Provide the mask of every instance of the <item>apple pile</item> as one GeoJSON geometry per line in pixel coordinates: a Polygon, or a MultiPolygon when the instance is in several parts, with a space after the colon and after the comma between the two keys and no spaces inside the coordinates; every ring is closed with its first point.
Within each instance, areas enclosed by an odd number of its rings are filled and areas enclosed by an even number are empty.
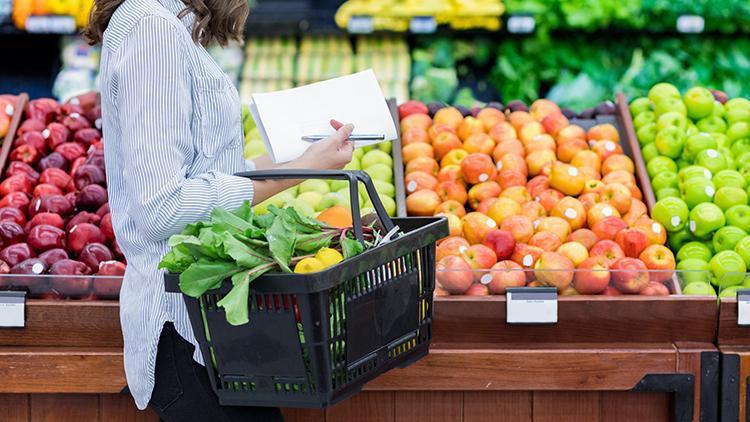
{"type": "Polygon", "coordinates": [[[650,219],[635,179],[633,161],[622,152],[616,127],[609,124],[596,125],[587,130],[570,123],[555,103],[541,98],[528,108],[522,104],[505,109],[489,106],[464,117],[458,109],[451,107],[440,108],[431,116],[423,105],[413,101],[401,106],[401,123],[407,211],[412,216],[446,216],[451,234],[437,246],[437,295],[462,294],[473,295],[504,294],[509,286],[553,286],[563,294],[623,294],[668,295],[669,290],[664,283],[672,277],[676,261],[666,244],[666,232],[661,224],[650,219]]]}
{"type": "Polygon", "coordinates": [[[688,271],[682,277],[687,284],[684,290],[686,294],[715,294],[714,286],[724,289],[726,295],[733,295],[738,287],[750,285],[750,278],[746,282],[744,274],[750,266],[750,207],[747,202],[750,191],[750,101],[743,98],[728,99],[725,94],[700,87],[690,88],[682,97],[676,87],[665,82],[653,86],[647,96],[631,101],[630,108],[642,153],[657,200],[652,213],[653,218],[663,224],[669,234],[669,245],[676,253],[678,269],[688,271]]]}
{"type": "MultiPolygon", "coordinates": [[[[296,211],[305,216],[319,218],[335,227],[351,226],[350,199],[348,181],[310,179],[304,181],[299,185],[286,190],[263,202],[254,207],[254,213],[259,214],[265,214],[269,205],[274,205],[280,208],[285,207],[293,207],[296,211]],[[348,221],[338,221],[343,218],[348,221]]],[[[378,193],[380,199],[389,215],[394,216],[396,212],[395,193],[395,188],[393,184],[393,159],[391,155],[392,142],[384,142],[376,145],[355,149],[352,160],[344,169],[349,170],[363,170],[369,174],[378,193]]],[[[364,186],[360,182],[359,193],[361,215],[372,213],[374,209],[364,186]]]]}
{"type": "MultiPolygon", "coordinates": [[[[24,111],[25,119],[18,128],[0,186],[0,273],[39,275],[43,274],[60,275],[49,279],[51,290],[64,297],[116,297],[120,286],[115,283],[93,283],[87,275],[122,276],[126,267],[124,259],[115,239],[108,204],[102,138],[99,126],[101,112],[96,100],[96,94],[80,96],[64,104],[45,98],[30,101],[24,111]]],[[[15,287],[31,287],[44,282],[32,277],[8,277],[1,279],[0,284],[15,287]]]]}

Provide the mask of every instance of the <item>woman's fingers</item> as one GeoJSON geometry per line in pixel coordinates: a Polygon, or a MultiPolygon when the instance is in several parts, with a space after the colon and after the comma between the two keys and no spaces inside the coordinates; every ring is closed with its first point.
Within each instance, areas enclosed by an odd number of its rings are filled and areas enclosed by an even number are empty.
{"type": "Polygon", "coordinates": [[[343,125],[344,124],[334,119],[332,119],[330,120],[330,124],[335,130],[339,130],[343,125]]]}

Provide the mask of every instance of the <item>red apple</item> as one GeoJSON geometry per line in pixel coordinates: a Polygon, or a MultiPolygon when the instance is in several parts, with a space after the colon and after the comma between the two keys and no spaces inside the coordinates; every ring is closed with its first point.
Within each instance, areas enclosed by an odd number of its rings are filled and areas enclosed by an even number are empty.
{"type": "Polygon", "coordinates": [[[648,269],[642,261],[636,258],[625,257],[617,260],[612,266],[612,273],[611,275],[614,286],[620,291],[624,293],[634,294],[638,294],[648,286],[649,280],[649,274],[648,269]]]}
{"type": "Polygon", "coordinates": [[[495,252],[498,260],[506,260],[510,258],[513,253],[515,247],[516,241],[512,233],[505,230],[493,230],[487,234],[483,241],[483,245],[487,246],[495,252]]]}
{"type": "Polygon", "coordinates": [[[488,296],[490,293],[486,285],[477,283],[473,283],[464,293],[465,296],[488,296]]]}
{"type": "Polygon", "coordinates": [[[570,259],[561,254],[553,252],[544,252],[537,261],[534,267],[534,274],[538,280],[546,285],[555,287],[560,291],[565,289],[572,283],[574,276],[574,264],[570,259]]]}
{"type": "Polygon", "coordinates": [[[607,265],[611,266],[613,263],[621,258],[625,257],[625,254],[621,247],[615,242],[611,240],[601,240],[593,246],[589,252],[591,257],[601,257],[605,258],[607,265]]]}
{"type": "Polygon", "coordinates": [[[615,240],[620,246],[627,257],[638,258],[643,250],[650,244],[647,236],[643,231],[635,229],[626,228],[618,232],[615,238],[615,240]]]}
{"type": "Polygon", "coordinates": [[[610,216],[603,219],[594,224],[591,230],[601,239],[615,240],[617,234],[628,227],[627,223],[622,218],[614,216],[610,216]]]}
{"type": "Polygon", "coordinates": [[[606,259],[601,256],[587,258],[580,264],[576,273],[573,284],[577,291],[582,294],[600,294],[609,286],[610,280],[609,268],[606,259]]]}
{"type": "Polygon", "coordinates": [[[464,238],[460,237],[447,237],[441,241],[437,247],[436,252],[436,257],[437,261],[441,261],[444,257],[453,255],[454,256],[459,256],[471,245],[464,238]]]}
{"type": "Polygon", "coordinates": [[[457,256],[447,256],[438,262],[436,268],[436,279],[438,284],[449,293],[454,294],[462,294],[470,288],[474,281],[471,266],[461,258],[457,256]]]}
{"type": "Polygon", "coordinates": [[[504,260],[499,262],[492,267],[492,271],[488,274],[491,278],[491,280],[487,286],[491,294],[505,294],[508,287],[523,287],[526,283],[526,276],[523,268],[515,262],[508,260],[504,260]]]}
{"type": "Polygon", "coordinates": [[[639,257],[650,271],[650,278],[652,282],[660,283],[669,280],[672,276],[676,265],[675,258],[671,250],[664,246],[660,245],[650,245],[643,250],[639,257]]]}
{"type": "Polygon", "coordinates": [[[641,295],[648,296],[668,296],[670,293],[669,289],[662,283],[658,282],[652,282],[649,282],[648,286],[640,292],[641,295]]]}

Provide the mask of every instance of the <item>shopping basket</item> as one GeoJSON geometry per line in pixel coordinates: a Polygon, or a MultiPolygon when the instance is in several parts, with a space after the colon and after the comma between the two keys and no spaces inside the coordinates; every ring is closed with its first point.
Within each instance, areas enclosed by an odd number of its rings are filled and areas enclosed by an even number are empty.
{"type": "MultiPolygon", "coordinates": [[[[199,344],[213,388],[223,405],[298,407],[327,407],[358,393],[365,383],[393,368],[407,366],[428,354],[431,336],[432,300],[435,282],[435,242],[448,235],[447,221],[441,218],[389,218],[367,173],[359,171],[324,171],[286,170],[245,172],[237,175],[253,179],[331,179],[348,181],[356,238],[362,241],[358,186],[362,181],[385,232],[397,225],[402,233],[390,241],[318,273],[306,274],[277,273],[264,275],[252,283],[249,298],[249,324],[234,327],[226,321],[224,310],[216,305],[231,290],[231,280],[226,280],[221,288],[209,291],[198,299],[183,295],[194,332],[199,344]]],[[[166,274],[165,281],[167,292],[179,292],[178,274],[166,274]]]]}

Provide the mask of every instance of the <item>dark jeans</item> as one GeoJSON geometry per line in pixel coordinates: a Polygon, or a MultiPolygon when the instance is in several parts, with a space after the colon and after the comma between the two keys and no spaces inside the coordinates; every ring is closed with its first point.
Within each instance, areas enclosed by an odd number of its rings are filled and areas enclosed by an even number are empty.
{"type": "Polygon", "coordinates": [[[284,422],[280,410],[275,408],[220,406],[217,397],[213,391],[205,368],[192,359],[194,346],[182,338],[175,329],[171,322],[164,325],[158,348],[155,375],[155,385],[149,405],[166,422],[184,422],[188,421],[203,422],[231,422],[235,421],[252,422],[284,422]]]}

